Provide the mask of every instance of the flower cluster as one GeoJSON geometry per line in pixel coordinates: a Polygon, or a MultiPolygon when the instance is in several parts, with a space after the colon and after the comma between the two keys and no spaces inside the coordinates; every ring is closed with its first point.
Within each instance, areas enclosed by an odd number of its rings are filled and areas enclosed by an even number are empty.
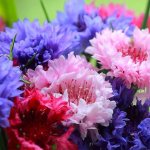
{"type": "Polygon", "coordinates": [[[134,25],[132,24],[132,20],[131,18],[127,16],[123,16],[123,15],[118,17],[116,14],[112,14],[107,17],[104,20],[103,17],[99,15],[99,13],[98,9],[85,5],[84,0],[70,0],[65,6],[65,12],[59,12],[55,21],[54,21],[62,26],[66,26],[76,33],[77,33],[77,36],[80,41],[80,51],[83,52],[88,45],[89,47],[89,40],[93,38],[95,36],[96,32],[100,32],[104,29],[107,28],[111,28],[117,30],[121,30],[125,32],[128,36],[132,35],[133,29],[134,29],[134,25]],[[73,8],[76,7],[76,9],[73,8]]]}
{"type": "Polygon", "coordinates": [[[13,24],[13,28],[6,28],[5,32],[0,33],[0,42],[1,46],[0,50],[0,54],[6,54],[8,55],[10,50],[10,46],[13,40],[14,40],[13,58],[16,64],[21,66],[22,70],[30,68],[34,69],[37,65],[42,64],[44,65],[49,59],[54,59],[60,56],[61,55],[67,55],[73,48],[75,52],[76,51],[78,46],[78,40],[75,39],[75,34],[70,31],[65,27],[61,27],[57,24],[56,26],[52,24],[46,23],[42,26],[41,27],[38,21],[38,20],[31,22],[29,20],[25,19],[24,21],[17,21],[19,22],[13,24]]]}
{"type": "Polygon", "coordinates": [[[0,137],[3,141],[8,140],[3,143],[0,140],[0,149],[2,144],[7,143],[7,148],[14,150],[92,150],[146,150],[150,149],[150,72],[150,43],[150,34],[148,29],[141,30],[133,11],[129,11],[126,7],[118,5],[111,4],[106,7],[104,6],[96,7],[94,3],[87,4],[82,0],[67,0],[64,12],[58,12],[57,17],[50,22],[46,22],[41,26],[37,20],[31,22],[26,19],[23,21],[19,21],[13,24],[12,28],[6,28],[0,35],[0,129],[0,137]],[[8,135],[8,139],[3,138],[3,132],[8,135]]]}

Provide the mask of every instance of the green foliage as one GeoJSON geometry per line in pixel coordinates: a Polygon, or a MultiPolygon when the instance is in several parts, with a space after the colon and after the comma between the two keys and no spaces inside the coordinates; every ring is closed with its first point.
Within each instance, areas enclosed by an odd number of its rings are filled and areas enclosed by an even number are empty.
{"type": "Polygon", "coordinates": [[[143,29],[147,27],[147,24],[148,18],[150,14],[150,0],[148,0],[147,3],[147,4],[146,8],[143,22],[142,27],[143,29]]]}
{"type": "Polygon", "coordinates": [[[15,0],[0,0],[0,2],[1,8],[3,12],[3,16],[7,25],[10,26],[11,26],[13,22],[17,21],[18,17],[17,18],[16,7],[15,0]]]}

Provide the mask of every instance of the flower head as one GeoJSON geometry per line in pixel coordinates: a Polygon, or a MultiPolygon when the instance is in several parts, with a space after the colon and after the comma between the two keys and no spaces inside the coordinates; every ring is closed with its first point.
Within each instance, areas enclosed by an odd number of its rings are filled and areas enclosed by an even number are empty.
{"type": "Polygon", "coordinates": [[[69,129],[65,134],[65,131],[60,129],[62,125],[61,121],[63,121],[69,117],[68,111],[70,109],[67,103],[60,98],[56,98],[53,96],[48,97],[43,95],[38,91],[34,89],[29,92],[30,91],[26,91],[26,92],[23,99],[24,100],[16,99],[15,104],[11,111],[11,114],[9,119],[11,126],[11,127],[7,129],[7,132],[9,137],[8,146],[10,149],[14,149],[19,146],[19,149],[52,149],[52,146],[55,145],[58,147],[62,146],[62,150],[64,148],[68,149],[69,146],[72,149],[76,149],[75,145],[68,141],[68,139],[71,133],[72,129],[69,129]]]}
{"type": "Polygon", "coordinates": [[[49,87],[53,82],[54,81],[58,79],[59,77],[69,73],[76,72],[77,72],[81,69],[89,68],[90,69],[94,70],[94,67],[89,63],[88,63],[84,57],[76,56],[73,53],[69,53],[67,59],[63,56],[60,56],[59,59],[50,60],[48,63],[48,69],[46,70],[45,71],[41,65],[40,65],[35,68],[35,70],[29,69],[27,73],[28,78],[31,83],[37,88],[41,90],[44,87],[49,87]]]}
{"type": "Polygon", "coordinates": [[[99,123],[105,126],[108,126],[110,121],[112,117],[113,110],[115,106],[115,102],[113,101],[108,100],[108,99],[111,95],[112,92],[111,87],[108,82],[105,81],[103,76],[101,76],[98,74],[92,71],[86,70],[81,70],[82,72],[77,73],[73,73],[67,74],[61,77],[55,82],[47,89],[43,89],[45,93],[50,92],[64,94],[66,90],[67,91],[68,97],[68,101],[72,107],[74,112],[74,114],[70,119],[69,123],[79,124],[82,137],[82,138],[86,138],[87,130],[91,128],[96,129],[94,125],[94,124],[99,123]]]}
{"type": "Polygon", "coordinates": [[[12,101],[14,97],[19,95],[20,93],[21,95],[21,91],[17,89],[23,84],[20,82],[21,72],[18,67],[13,67],[13,62],[8,59],[7,57],[3,56],[1,56],[0,59],[0,127],[7,127],[9,124],[8,119],[10,112],[10,110],[13,105],[13,101],[12,101]]]}
{"type": "Polygon", "coordinates": [[[93,55],[93,57],[97,59],[102,66],[102,68],[106,69],[109,71],[109,75],[116,77],[119,77],[124,80],[127,86],[130,87],[132,83],[133,84],[136,85],[141,88],[145,87],[149,87],[150,83],[149,74],[149,64],[150,60],[149,55],[150,46],[149,45],[150,35],[148,31],[149,30],[139,30],[137,27],[134,31],[133,36],[132,38],[127,37],[122,31],[115,31],[107,30],[109,29],[104,30],[102,34],[98,33],[95,39],[91,40],[91,45],[93,46],[88,47],[86,51],[91,54],[93,55]]]}
{"type": "Polygon", "coordinates": [[[143,144],[147,146],[147,148],[150,148],[150,118],[148,118],[144,119],[138,126],[139,134],[139,136],[143,142],[143,144]]]}
{"type": "Polygon", "coordinates": [[[105,78],[111,83],[113,91],[113,98],[112,96],[111,100],[115,100],[117,104],[117,105],[121,110],[125,110],[127,108],[131,105],[132,105],[136,91],[136,88],[132,88],[132,86],[130,89],[126,87],[126,86],[122,79],[118,78],[114,78],[109,77],[105,78]]]}
{"type": "Polygon", "coordinates": [[[70,54],[67,59],[61,57],[52,61],[49,61],[49,67],[47,71],[42,71],[42,68],[35,71],[29,70],[28,75],[30,81],[45,94],[49,94],[54,93],[64,95],[68,98],[68,102],[72,108],[74,114],[69,120],[67,124],[78,124],[80,128],[83,138],[85,138],[87,133],[88,129],[92,128],[96,129],[95,126],[96,123],[99,123],[107,127],[112,117],[114,106],[115,108],[115,102],[109,100],[112,94],[111,86],[109,82],[105,81],[104,76],[98,74],[91,65],[88,64],[84,59],[79,56],[75,56],[72,54],[70,54]],[[39,81],[45,81],[39,84],[38,83],[39,81]],[[36,77],[33,76],[36,71],[36,77]],[[62,64],[63,66],[59,65],[62,64]]]}
{"type": "Polygon", "coordinates": [[[98,17],[95,13],[95,11],[90,11],[92,12],[88,13],[86,8],[84,7],[86,6],[84,2],[84,0],[68,0],[66,4],[65,5],[65,12],[58,12],[57,17],[55,21],[56,22],[62,26],[66,26],[76,33],[77,37],[80,41],[80,48],[78,52],[78,53],[83,52],[86,47],[90,44],[89,41],[89,39],[92,39],[97,31],[101,31],[103,26],[103,23],[100,17],[98,17]],[[75,6],[78,9],[74,9],[75,6]]]}
{"type": "Polygon", "coordinates": [[[6,28],[6,31],[1,33],[0,36],[0,42],[3,48],[0,49],[0,54],[9,54],[10,45],[12,41],[16,34],[16,39],[14,44],[13,55],[14,59],[17,60],[19,66],[20,64],[22,68],[35,68],[37,65],[46,63],[48,60],[56,58],[60,56],[61,55],[67,55],[70,51],[75,50],[78,42],[75,39],[75,35],[65,27],[61,27],[57,25],[53,25],[48,23],[45,23],[42,27],[36,19],[34,22],[30,22],[30,21],[26,19],[23,21],[19,21],[15,23],[14,23],[12,28],[6,28]]]}

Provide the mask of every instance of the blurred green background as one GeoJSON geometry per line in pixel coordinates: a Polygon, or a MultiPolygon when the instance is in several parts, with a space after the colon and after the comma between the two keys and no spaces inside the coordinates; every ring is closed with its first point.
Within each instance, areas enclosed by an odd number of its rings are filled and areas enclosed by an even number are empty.
{"type": "MultiPolygon", "coordinates": [[[[18,20],[19,19],[29,18],[30,20],[39,19],[41,23],[45,21],[45,16],[40,3],[40,0],[0,0],[0,16],[3,16],[6,20],[9,25],[13,24],[11,23],[18,20]]],[[[95,0],[97,5],[103,4],[107,4],[111,2],[116,3],[126,4],[128,8],[133,10],[135,11],[137,15],[143,12],[144,13],[146,7],[147,1],[148,0],[110,0],[95,0]]],[[[56,12],[59,10],[63,10],[65,0],[43,0],[43,2],[50,18],[51,19],[52,19],[56,16],[56,12]]],[[[90,3],[92,1],[90,0],[84,0],[88,3],[90,3]]]]}

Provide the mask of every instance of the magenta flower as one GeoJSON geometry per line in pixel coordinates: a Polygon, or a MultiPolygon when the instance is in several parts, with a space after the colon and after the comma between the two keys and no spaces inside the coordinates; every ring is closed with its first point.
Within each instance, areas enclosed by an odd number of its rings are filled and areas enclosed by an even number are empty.
{"type": "Polygon", "coordinates": [[[24,94],[23,98],[21,98],[17,97],[15,101],[14,106],[11,110],[10,116],[9,118],[10,124],[11,126],[6,130],[9,138],[8,141],[8,149],[15,150],[17,149],[22,150],[52,150],[52,146],[55,145],[59,149],[69,150],[70,149],[77,150],[77,147],[71,142],[68,139],[73,129],[69,129],[65,132],[62,130],[60,130],[60,126],[62,126],[62,121],[66,120],[66,119],[71,116],[67,113],[70,109],[67,102],[64,101],[60,98],[56,98],[52,95],[48,98],[40,93],[38,90],[34,89],[31,90],[27,89],[24,94]]]}
{"type": "Polygon", "coordinates": [[[132,17],[132,18],[136,16],[135,15],[134,11],[127,9],[128,8],[124,5],[117,4],[111,3],[107,6],[103,5],[102,5],[98,8],[98,12],[101,18],[102,17],[104,19],[105,19],[110,16],[115,15],[118,17],[122,16],[123,14],[123,16],[132,17]]]}

